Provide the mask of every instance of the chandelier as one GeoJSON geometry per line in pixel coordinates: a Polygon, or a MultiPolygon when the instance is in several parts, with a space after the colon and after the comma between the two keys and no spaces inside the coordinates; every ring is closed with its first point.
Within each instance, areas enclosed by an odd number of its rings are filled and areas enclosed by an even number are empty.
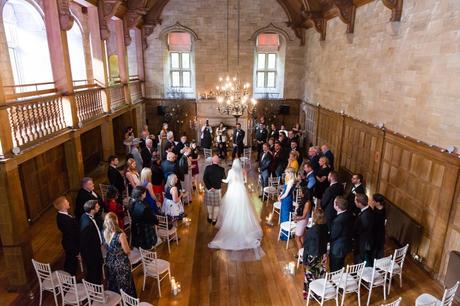
{"type": "Polygon", "coordinates": [[[228,75],[225,79],[221,77],[219,79],[219,84],[216,88],[216,93],[217,107],[218,111],[222,114],[233,116],[237,119],[244,114],[247,109],[250,113],[255,106],[257,101],[254,98],[250,97],[249,91],[250,85],[249,83],[241,84],[240,80],[236,77],[230,78],[228,75]]]}

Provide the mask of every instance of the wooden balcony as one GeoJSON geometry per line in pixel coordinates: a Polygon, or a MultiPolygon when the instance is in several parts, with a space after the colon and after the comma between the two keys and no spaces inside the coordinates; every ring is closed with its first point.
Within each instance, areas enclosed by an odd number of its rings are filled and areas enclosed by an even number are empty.
{"type": "Polygon", "coordinates": [[[105,100],[105,96],[104,89],[99,87],[78,91],[74,93],[75,100],[77,107],[77,116],[79,123],[84,123],[96,119],[100,117],[104,114],[103,104],[105,100]]]}
{"type": "Polygon", "coordinates": [[[124,88],[123,84],[119,83],[120,84],[115,84],[109,87],[109,92],[110,98],[111,104],[110,102],[112,112],[117,110],[127,105],[126,102],[124,92],[124,88]]]}
{"type": "Polygon", "coordinates": [[[141,84],[139,80],[134,80],[129,82],[129,86],[128,84],[131,99],[131,103],[134,104],[138,103],[142,101],[142,95],[141,84]]]}

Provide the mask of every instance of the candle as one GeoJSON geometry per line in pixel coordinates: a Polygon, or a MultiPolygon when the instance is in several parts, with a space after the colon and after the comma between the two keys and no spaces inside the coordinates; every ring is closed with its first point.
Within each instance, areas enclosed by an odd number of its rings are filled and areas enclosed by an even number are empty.
{"type": "Polygon", "coordinates": [[[289,273],[293,275],[295,274],[295,262],[291,262],[293,261],[289,262],[288,266],[289,268],[289,273]]]}

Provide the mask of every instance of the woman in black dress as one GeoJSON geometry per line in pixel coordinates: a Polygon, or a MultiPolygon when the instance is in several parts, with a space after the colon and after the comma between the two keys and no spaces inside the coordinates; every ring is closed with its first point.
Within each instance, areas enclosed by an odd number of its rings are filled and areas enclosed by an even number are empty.
{"type": "Polygon", "coordinates": [[[316,198],[321,199],[324,192],[327,188],[329,186],[328,175],[331,170],[329,166],[329,162],[327,158],[328,157],[322,156],[319,160],[319,169],[316,174],[316,178],[315,195],[316,198]]]}
{"type": "Polygon", "coordinates": [[[154,229],[154,225],[157,224],[157,219],[148,203],[144,202],[146,195],[146,190],[143,186],[136,186],[133,190],[130,201],[130,209],[132,221],[131,229],[132,237],[132,247],[140,247],[144,249],[149,250],[156,245],[157,237],[156,233],[154,229]]]}
{"type": "Polygon", "coordinates": [[[108,275],[108,290],[119,293],[121,289],[131,296],[133,297],[137,297],[135,286],[131,272],[131,265],[128,257],[131,251],[126,235],[119,227],[117,217],[112,211],[105,215],[104,224],[104,237],[108,247],[107,249],[106,264],[108,275]]]}

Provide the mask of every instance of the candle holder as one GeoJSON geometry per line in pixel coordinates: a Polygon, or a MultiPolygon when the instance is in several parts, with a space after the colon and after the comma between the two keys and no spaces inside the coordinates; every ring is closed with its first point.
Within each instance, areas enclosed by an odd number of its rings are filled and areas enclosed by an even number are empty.
{"type": "Polygon", "coordinates": [[[266,224],[272,227],[274,226],[273,221],[273,214],[274,213],[270,212],[266,219],[266,224]]]}
{"type": "Polygon", "coordinates": [[[185,217],[184,216],[183,221],[186,226],[190,226],[191,222],[191,218],[185,217]]]}
{"type": "Polygon", "coordinates": [[[174,277],[172,277],[171,280],[171,290],[173,295],[176,296],[177,296],[179,292],[180,294],[181,288],[181,287],[180,283],[176,281],[174,277]]]}

